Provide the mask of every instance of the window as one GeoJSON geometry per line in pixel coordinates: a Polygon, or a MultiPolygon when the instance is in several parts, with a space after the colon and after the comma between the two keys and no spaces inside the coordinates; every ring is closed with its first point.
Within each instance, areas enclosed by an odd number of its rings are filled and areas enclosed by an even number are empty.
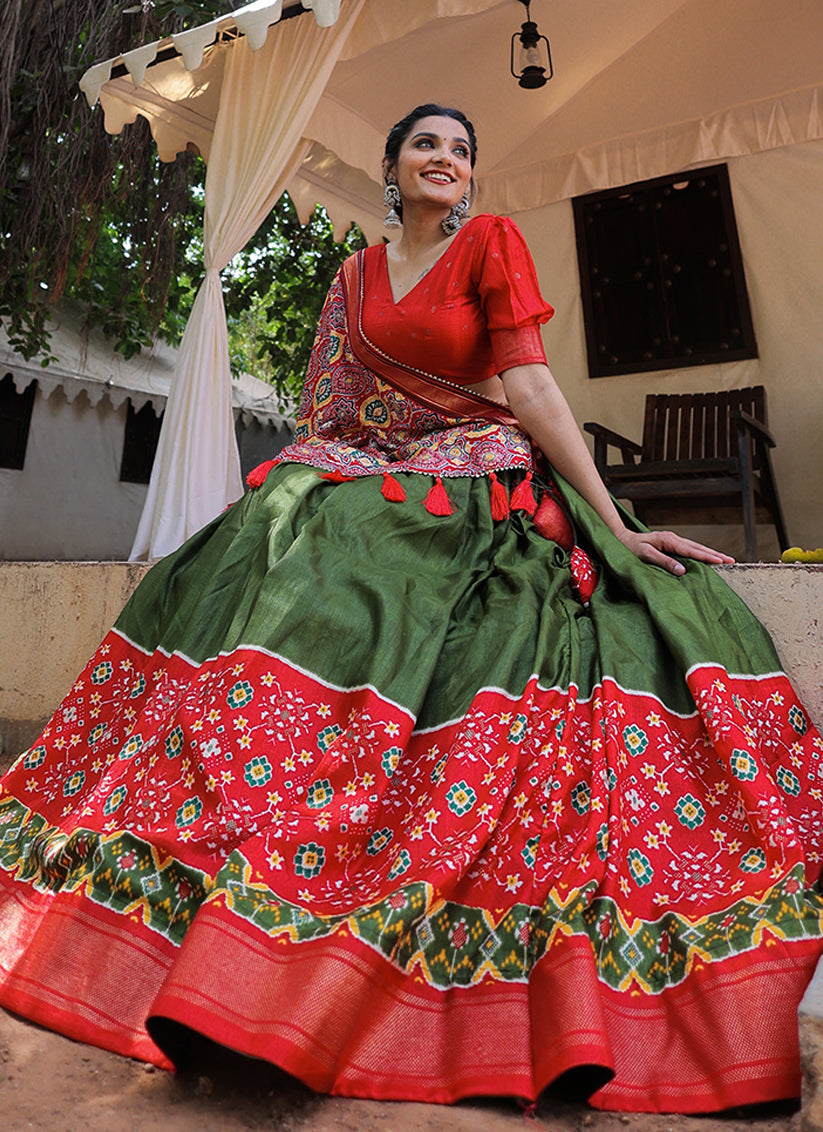
{"type": "Polygon", "coordinates": [[[127,416],[120,473],[120,482],[148,484],[157,447],[163,415],[158,418],[149,402],[136,412],[130,400],[127,404],[127,416]]]}
{"type": "Polygon", "coordinates": [[[672,175],[578,198],[573,201],[590,376],[596,377],[738,360],[757,356],[726,165],[672,175]]]}
{"type": "Polygon", "coordinates": [[[11,373],[7,373],[0,381],[0,467],[21,470],[24,464],[33,405],[37,386],[36,378],[32,380],[23,393],[18,393],[11,373]]]}

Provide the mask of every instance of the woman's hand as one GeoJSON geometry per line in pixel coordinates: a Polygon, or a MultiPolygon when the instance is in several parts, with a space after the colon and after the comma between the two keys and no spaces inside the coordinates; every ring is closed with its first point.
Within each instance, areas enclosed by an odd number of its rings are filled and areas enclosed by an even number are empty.
{"type": "Polygon", "coordinates": [[[547,366],[540,364],[529,364],[505,370],[501,376],[509,405],[521,424],[553,466],[581,494],[618,538],[643,561],[660,566],[677,576],[685,574],[685,566],[671,555],[699,560],[712,565],[731,564],[734,559],[711,548],[668,531],[636,532],[627,529],[596,469],[588,448],[565,400],[547,366]]]}
{"type": "Polygon", "coordinates": [[[730,564],[734,562],[733,558],[695,541],[680,536],[670,531],[636,532],[626,528],[615,536],[642,561],[660,566],[678,576],[685,574],[685,566],[671,555],[694,559],[713,565],[730,564]]]}

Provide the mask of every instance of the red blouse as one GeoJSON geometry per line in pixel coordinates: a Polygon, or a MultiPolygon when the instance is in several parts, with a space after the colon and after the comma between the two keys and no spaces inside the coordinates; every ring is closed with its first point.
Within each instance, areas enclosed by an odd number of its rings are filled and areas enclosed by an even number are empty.
{"type": "Polygon", "coordinates": [[[407,364],[466,385],[482,381],[511,367],[546,360],[539,329],[554,314],[553,308],[542,299],[532,258],[520,230],[510,219],[483,214],[468,221],[436,263],[398,303],[394,302],[389,281],[385,244],[365,249],[363,327],[368,337],[384,351],[407,364]]]}

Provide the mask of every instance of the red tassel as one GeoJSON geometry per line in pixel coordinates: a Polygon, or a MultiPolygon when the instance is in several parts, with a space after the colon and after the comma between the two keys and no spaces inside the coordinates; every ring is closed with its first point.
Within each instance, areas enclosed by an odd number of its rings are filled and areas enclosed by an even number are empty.
{"type": "Polygon", "coordinates": [[[382,495],[389,501],[394,502],[405,502],[406,498],[406,494],[401,484],[386,470],[383,474],[383,482],[381,490],[382,495]]]}
{"type": "Polygon", "coordinates": [[[260,464],[250,471],[246,479],[247,486],[251,489],[260,487],[264,482],[270,470],[276,463],[276,459],[271,459],[260,464]]]}
{"type": "Polygon", "coordinates": [[[510,505],[512,511],[521,510],[532,516],[536,513],[537,505],[531,484],[532,478],[532,472],[528,471],[525,478],[515,488],[511,496],[510,505]]]}
{"type": "Polygon", "coordinates": [[[543,537],[554,541],[564,550],[568,552],[572,549],[574,542],[573,530],[570,521],[560,504],[549,494],[545,492],[533,520],[534,526],[543,537]]]}
{"type": "Polygon", "coordinates": [[[590,600],[598,581],[598,574],[590,557],[581,547],[575,546],[571,552],[570,565],[573,586],[576,588],[581,601],[585,607],[589,606],[590,600]]]}
{"type": "Polygon", "coordinates": [[[433,515],[442,516],[452,515],[453,510],[440,476],[437,476],[435,482],[430,489],[428,493],[424,504],[427,511],[433,515]]]}
{"type": "Polygon", "coordinates": [[[491,514],[494,521],[500,521],[508,518],[510,513],[508,496],[504,485],[500,483],[495,473],[490,473],[491,485],[490,495],[491,507],[491,514]]]}
{"type": "Polygon", "coordinates": [[[337,470],[327,472],[320,477],[324,480],[335,483],[351,482],[357,477],[347,476],[338,470],[337,470]]]}

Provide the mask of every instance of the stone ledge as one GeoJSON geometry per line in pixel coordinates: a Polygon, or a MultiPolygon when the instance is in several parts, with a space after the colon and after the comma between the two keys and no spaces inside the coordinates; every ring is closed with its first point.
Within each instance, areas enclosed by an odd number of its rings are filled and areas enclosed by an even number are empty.
{"type": "Polygon", "coordinates": [[[0,756],[0,768],[5,768],[16,755],[27,748],[36,738],[148,569],[147,564],[122,562],[59,562],[0,562],[0,756]]]}
{"type": "Polygon", "coordinates": [[[766,564],[739,564],[717,568],[718,573],[740,597],[771,633],[784,669],[790,678],[816,726],[823,732],[823,565],[770,563],[766,564]]]}

